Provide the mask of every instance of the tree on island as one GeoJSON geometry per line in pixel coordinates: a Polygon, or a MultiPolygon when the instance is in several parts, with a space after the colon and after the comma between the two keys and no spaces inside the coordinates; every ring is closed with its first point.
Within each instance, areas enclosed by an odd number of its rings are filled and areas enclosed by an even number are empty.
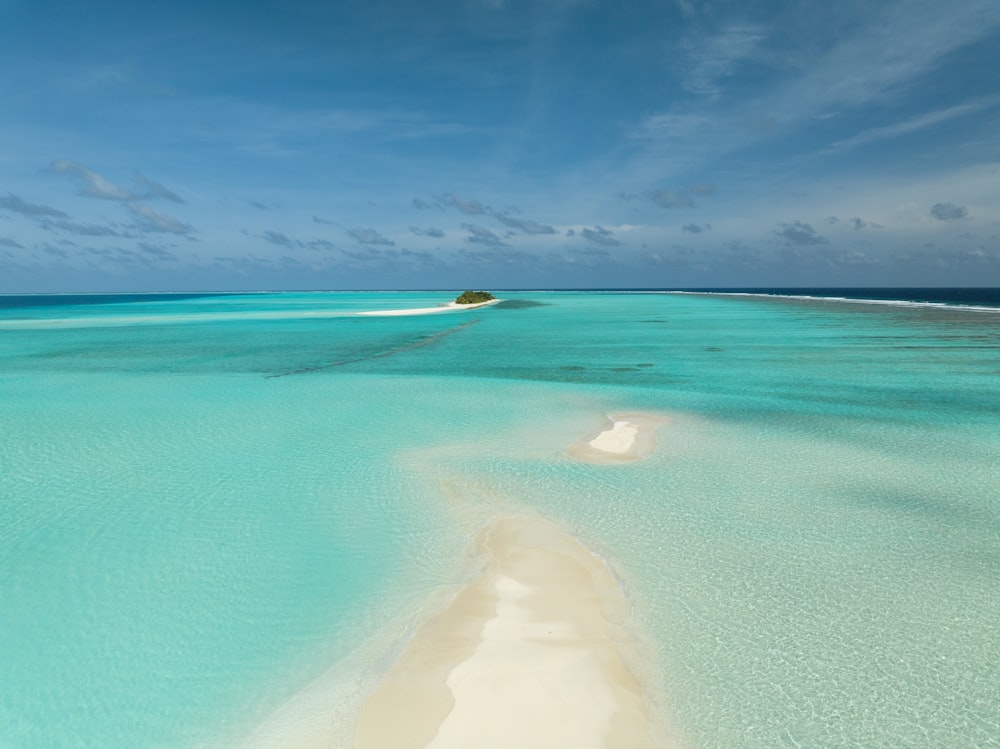
{"type": "Polygon", "coordinates": [[[456,304],[478,304],[494,300],[495,297],[489,292],[485,291],[477,291],[465,290],[456,300],[456,304]]]}

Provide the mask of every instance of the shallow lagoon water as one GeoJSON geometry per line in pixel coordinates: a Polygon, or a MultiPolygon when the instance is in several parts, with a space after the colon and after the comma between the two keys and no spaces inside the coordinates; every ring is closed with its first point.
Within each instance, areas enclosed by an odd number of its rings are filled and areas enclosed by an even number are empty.
{"type": "Polygon", "coordinates": [[[499,511],[537,511],[574,532],[609,560],[635,604],[635,620],[657,661],[645,675],[662,686],[664,711],[683,747],[1000,747],[1000,665],[1000,538],[1000,312],[744,297],[523,292],[490,309],[416,317],[356,317],[359,310],[434,306],[448,294],[261,294],[149,299],[0,309],[0,594],[0,746],[180,747],[238,745],[264,717],[323,674],[337,682],[330,708],[341,744],[349,740],[352,711],[429,601],[440,600],[469,573],[461,551],[476,525],[499,511]],[[597,430],[608,412],[640,410],[672,415],[650,459],[621,467],[577,464],[563,454],[572,441],[597,430]]]}

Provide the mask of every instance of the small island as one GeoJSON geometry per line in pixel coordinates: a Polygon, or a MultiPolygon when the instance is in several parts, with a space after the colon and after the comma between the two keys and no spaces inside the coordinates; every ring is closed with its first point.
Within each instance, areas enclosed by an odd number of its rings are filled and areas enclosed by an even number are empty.
{"type": "Polygon", "coordinates": [[[495,298],[490,292],[484,291],[476,291],[466,290],[456,298],[455,303],[460,305],[475,304],[480,304],[494,300],[495,298]]]}

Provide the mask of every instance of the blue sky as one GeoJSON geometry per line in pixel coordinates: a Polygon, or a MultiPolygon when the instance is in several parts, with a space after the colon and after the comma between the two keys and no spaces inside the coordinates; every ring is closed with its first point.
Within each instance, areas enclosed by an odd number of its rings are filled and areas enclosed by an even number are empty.
{"type": "Polygon", "coordinates": [[[194,2],[0,0],[0,292],[253,289],[937,285],[1000,286],[1000,5],[997,0],[775,1],[518,0],[194,2]]]}

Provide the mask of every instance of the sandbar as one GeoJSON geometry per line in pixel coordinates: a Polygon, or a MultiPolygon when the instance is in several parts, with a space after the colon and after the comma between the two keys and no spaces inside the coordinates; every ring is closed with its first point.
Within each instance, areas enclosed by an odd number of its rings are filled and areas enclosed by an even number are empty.
{"type": "Polygon", "coordinates": [[[633,668],[639,661],[637,642],[624,627],[630,606],[619,584],[602,559],[548,522],[533,517],[517,516],[496,519],[482,531],[477,542],[487,561],[484,571],[461,591],[446,610],[419,628],[362,709],[355,736],[355,749],[649,749],[666,746],[665,737],[633,668]]]}
{"type": "Polygon", "coordinates": [[[434,307],[426,308],[418,308],[387,310],[379,310],[360,312],[355,314],[362,316],[404,316],[432,314],[470,310],[495,304],[501,300],[494,299],[485,302],[469,304],[460,304],[452,302],[434,307]]]}
{"type": "Polygon", "coordinates": [[[570,446],[566,453],[571,457],[584,462],[603,464],[613,464],[633,462],[648,457],[656,447],[655,433],[658,427],[667,422],[666,417],[650,413],[616,413],[608,416],[603,426],[596,434],[592,433],[570,446]]]}

